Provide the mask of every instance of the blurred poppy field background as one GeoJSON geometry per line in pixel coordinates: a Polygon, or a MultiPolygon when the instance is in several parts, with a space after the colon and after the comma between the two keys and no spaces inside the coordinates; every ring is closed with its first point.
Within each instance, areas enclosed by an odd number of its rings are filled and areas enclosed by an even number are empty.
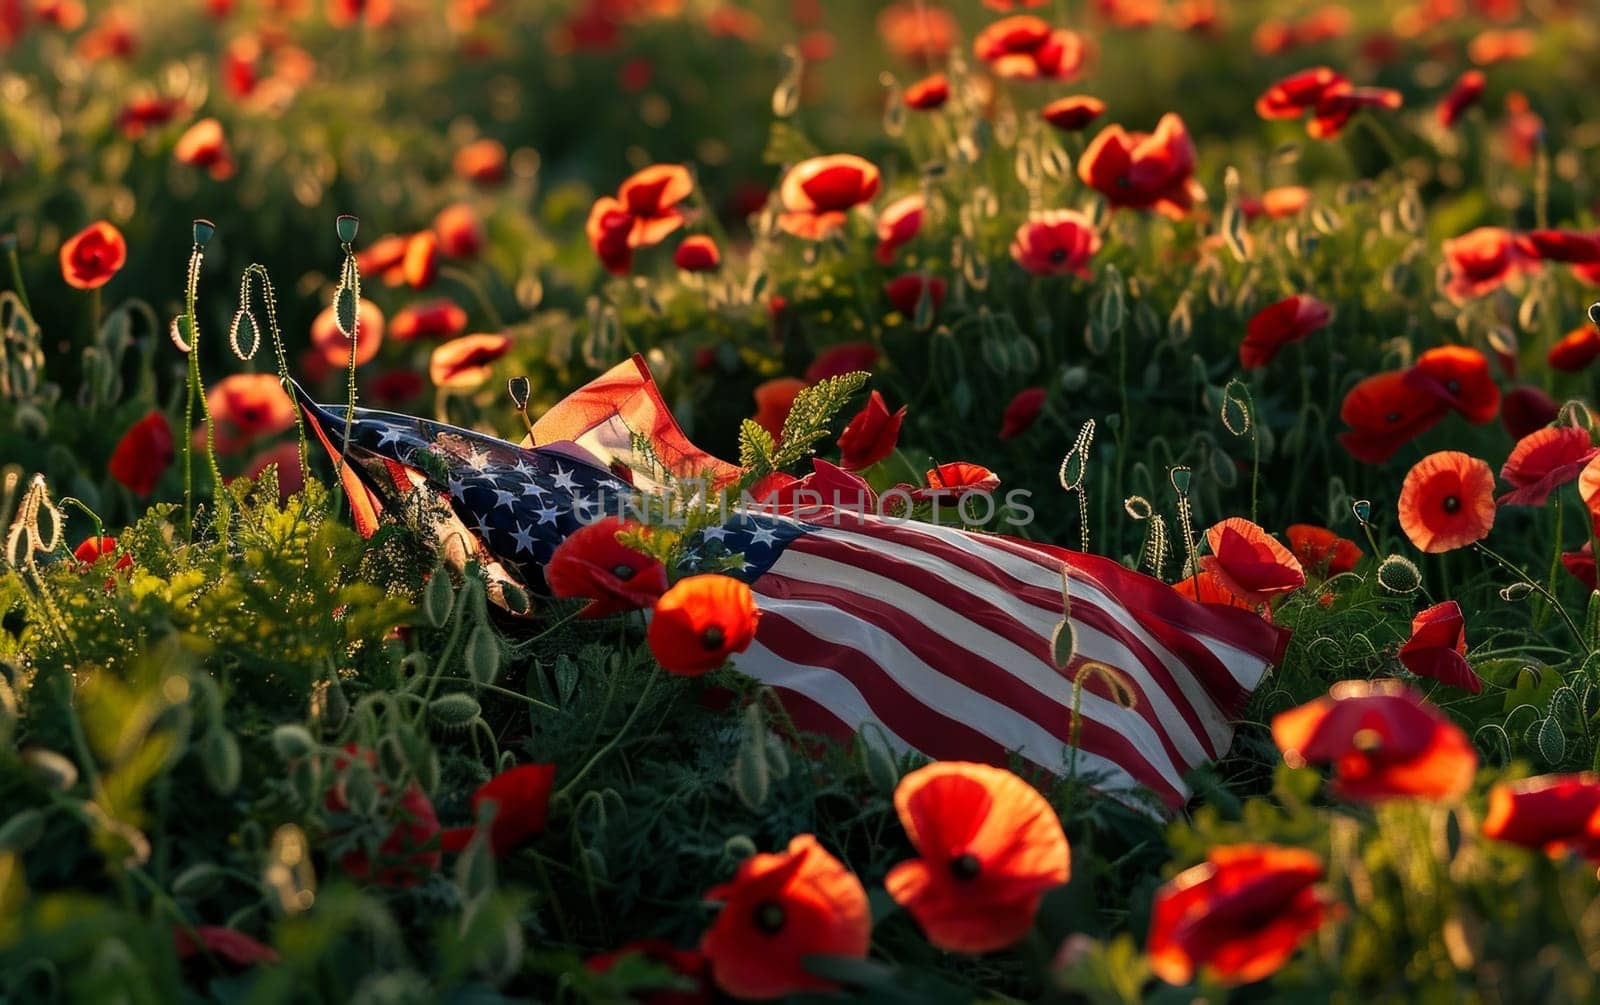
{"type": "MultiPolygon", "coordinates": [[[[1600,942],[1600,439],[1594,401],[1600,298],[1600,12],[1581,0],[892,0],[0,0],[0,913],[0,1001],[1093,1001],[1592,1001],[1600,942]],[[638,353],[685,432],[759,497],[824,487],[908,499],[906,515],[1091,552],[1289,631],[1283,656],[1254,690],[1224,756],[1189,773],[1185,800],[1109,791],[1091,774],[924,759],[868,728],[846,741],[805,733],[771,690],[727,664],[753,643],[762,600],[734,576],[691,567],[672,528],[604,520],[571,535],[526,595],[399,519],[369,527],[286,390],[468,426],[515,442],[564,396],[638,353]],[[984,517],[948,503],[957,491],[1027,499],[984,517]]],[[[1116,667],[1074,662],[1069,630],[1052,642],[1074,697],[1132,701],[1116,667]]]]}

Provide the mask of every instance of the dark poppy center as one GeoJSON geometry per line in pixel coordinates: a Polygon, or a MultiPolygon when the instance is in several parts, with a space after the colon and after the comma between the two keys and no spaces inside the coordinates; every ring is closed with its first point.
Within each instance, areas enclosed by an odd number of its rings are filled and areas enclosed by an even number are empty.
{"type": "Polygon", "coordinates": [[[1461,384],[1459,380],[1455,379],[1452,379],[1446,382],[1446,388],[1452,395],[1456,395],[1460,393],[1461,389],[1461,384]]]}
{"type": "Polygon", "coordinates": [[[706,628],[702,634],[701,639],[703,647],[708,651],[716,651],[723,647],[726,637],[723,628],[718,625],[713,625],[706,628]]]}
{"type": "Polygon", "coordinates": [[[1049,252],[1048,257],[1051,262],[1059,264],[1067,259],[1067,252],[1065,248],[1061,247],[1056,247],[1049,252]]]}
{"type": "Polygon", "coordinates": [[[636,570],[630,566],[624,563],[619,563],[613,567],[612,572],[617,579],[624,581],[631,579],[635,575],[636,570]]]}
{"type": "Polygon", "coordinates": [[[1393,411],[1385,414],[1385,421],[1389,423],[1395,423],[1400,421],[1401,417],[1400,413],[1393,411]]]}
{"type": "Polygon", "coordinates": [[[781,931],[786,921],[786,912],[782,905],[774,901],[768,900],[758,904],[753,911],[752,920],[757,930],[768,935],[775,935],[781,931]]]}
{"type": "Polygon", "coordinates": [[[1460,498],[1455,495],[1448,495],[1442,501],[1442,506],[1446,513],[1454,514],[1460,510],[1462,504],[1460,498]]]}
{"type": "Polygon", "coordinates": [[[949,863],[949,871],[957,880],[968,881],[974,879],[980,874],[981,864],[978,858],[970,852],[955,856],[949,863]]]}

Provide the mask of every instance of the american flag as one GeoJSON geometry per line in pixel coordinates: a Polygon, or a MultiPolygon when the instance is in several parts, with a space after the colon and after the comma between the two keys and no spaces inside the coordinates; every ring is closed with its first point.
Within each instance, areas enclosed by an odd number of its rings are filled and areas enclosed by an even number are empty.
{"type": "MultiPolygon", "coordinates": [[[[1013,756],[1057,776],[1075,768],[1103,790],[1126,795],[1146,789],[1171,809],[1186,802],[1185,773],[1227,751],[1244,702],[1287,645],[1288,632],[1244,610],[1192,602],[1160,582],[1100,557],[998,535],[815,505],[801,512],[736,509],[688,543],[686,569],[717,568],[751,583],[762,612],[754,645],[732,660],[737,669],[771,686],[801,728],[843,738],[872,722],[892,746],[938,758],[1007,764],[1013,756]],[[1065,609],[1075,638],[1072,660],[1063,670],[1052,659],[1052,640],[1065,609]],[[1117,674],[1081,673],[1085,667],[1098,663],[1117,674]],[[1074,700],[1079,717],[1074,751],[1074,700]]],[[[438,537],[453,563],[477,558],[489,576],[491,598],[504,605],[504,584],[542,592],[542,565],[565,535],[601,516],[622,515],[664,486],[663,471],[725,489],[739,470],[696,449],[681,431],[637,356],[561,401],[534,425],[532,447],[409,416],[358,409],[350,419],[349,467],[341,474],[359,526],[369,534],[384,509],[438,537]]],[[[301,402],[319,437],[337,459],[345,425],[344,409],[313,404],[301,402]]]]}

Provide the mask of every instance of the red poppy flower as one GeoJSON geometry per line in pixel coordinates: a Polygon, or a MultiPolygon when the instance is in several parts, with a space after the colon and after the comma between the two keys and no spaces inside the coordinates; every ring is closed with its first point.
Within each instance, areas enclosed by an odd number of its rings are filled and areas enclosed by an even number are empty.
{"type": "Polygon", "coordinates": [[[118,113],[116,119],[117,126],[129,140],[138,140],[152,129],[167,125],[184,111],[185,106],[182,98],[165,98],[149,94],[132,97],[118,113]]]}
{"type": "Polygon", "coordinates": [[[1331,309],[1324,303],[1311,295],[1299,294],[1287,298],[1264,308],[1253,316],[1248,324],[1246,335],[1240,346],[1241,365],[1246,369],[1256,369],[1268,365],[1284,345],[1300,341],[1327,325],[1331,317],[1331,309]]]}
{"type": "Polygon", "coordinates": [[[1326,528],[1304,524],[1288,526],[1285,533],[1291,551],[1304,567],[1321,570],[1329,577],[1352,571],[1363,556],[1363,550],[1354,542],[1339,536],[1326,528]]]}
{"type": "Polygon", "coordinates": [[[887,298],[895,309],[907,317],[914,317],[925,290],[934,315],[942,307],[947,291],[947,283],[940,277],[926,277],[919,273],[906,273],[886,283],[884,289],[887,298]]]}
{"type": "Polygon", "coordinates": [[[165,415],[157,410],[152,410],[127,430],[115,447],[109,462],[109,472],[114,479],[136,495],[143,497],[152,493],[161,476],[172,463],[175,457],[173,435],[165,415]]]}
{"type": "Polygon", "coordinates": [[[1255,109],[1260,117],[1267,120],[1295,119],[1313,111],[1336,88],[1349,85],[1348,78],[1325,66],[1320,66],[1298,72],[1275,83],[1255,101],[1255,109]]]}
{"type": "Polygon", "coordinates": [[[276,469],[278,497],[281,504],[304,489],[305,478],[297,442],[286,442],[270,447],[254,456],[246,468],[245,476],[253,480],[259,479],[269,466],[276,469]]]}
{"type": "Polygon", "coordinates": [[[457,338],[436,347],[430,355],[429,372],[430,378],[436,387],[452,389],[473,389],[481,385],[489,378],[493,364],[508,353],[511,347],[510,339],[500,334],[474,334],[457,338]]]}
{"type": "Polygon", "coordinates": [[[724,575],[702,574],[682,579],[656,601],[647,636],[648,643],[658,662],[671,673],[687,676],[698,676],[723,664],[729,656],[747,649],[753,639],[760,613],[750,587],[742,581],[724,575]]]}
{"type": "Polygon", "coordinates": [[[1260,981],[1276,972],[1291,958],[1305,939],[1338,913],[1338,906],[1316,886],[1325,875],[1321,861],[1309,851],[1267,844],[1243,844],[1210,848],[1206,861],[1179,874],[1156,891],[1146,949],[1153,974],[1170,985],[1188,985],[1199,971],[1215,982],[1231,985],[1260,981]]]}
{"type": "Polygon", "coordinates": [[[874,370],[879,356],[878,348],[870,342],[849,342],[830,347],[819,354],[809,366],[804,376],[805,383],[816,383],[829,378],[853,372],[874,370]]]}
{"type": "Polygon", "coordinates": [[[893,4],[879,12],[877,19],[878,32],[888,49],[901,59],[922,63],[935,63],[944,60],[952,47],[959,32],[959,26],[953,16],[942,7],[903,2],[893,4]]]}
{"type": "Polygon", "coordinates": [[[386,235],[373,242],[369,247],[357,253],[357,266],[364,277],[380,277],[388,286],[397,286],[404,282],[403,265],[410,237],[401,235],[386,235]]]}
{"type": "Polygon", "coordinates": [[[1541,116],[1532,110],[1527,97],[1519,92],[1512,92],[1504,99],[1505,118],[1501,127],[1499,139],[1503,149],[1503,156],[1513,167],[1526,168],[1532,165],[1543,140],[1545,132],[1545,123],[1541,116]]]}
{"type": "Polygon", "coordinates": [[[1587,431],[1576,427],[1562,426],[1536,430],[1518,442],[1500,471],[1500,478],[1514,486],[1515,490],[1500,497],[1500,505],[1542,505],[1554,490],[1578,478],[1581,471],[1600,451],[1593,444],[1587,431]]]}
{"type": "MultiPolygon", "coordinates": [[[[73,551],[73,558],[84,565],[92,565],[104,557],[116,555],[118,546],[117,538],[112,536],[96,537],[92,535],[81,542],[73,551]]],[[[119,556],[113,567],[114,571],[124,571],[133,567],[133,558],[130,554],[124,553],[119,556]]]]}
{"type": "Polygon", "coordinates": [[[1502,421],[1513,437],[1519,439],[1555,421],[1559,414],[1560,405],[1541,389],[1530,386],[1522,386],[1507,392],[1503,400],[1502,411],[1502,421]]]}
{"type": "Polygon", "coordinates": [[[809,956],[866,957],[870,944],[871,914],[866,893],[859,881],[809,833],[793,837],[784,853],[755,855],[744,861],[731,882],[712,888],[704,897],[724,905],[701,941],[700,949],[710,960],[715,981],[722,990],[741,999],[769,999],[802,992],[837,990],[836,984],[807,972],[802,961],[809,956]]]}
{"type": "Polygon", "coordinates": [[[495,185],[505,181],[507,165],[507,152],[501,143],[492,139],[479,139],[464,146],[455,153],[452,166],[454,173],[459,177],[479,185],[495,185]]]}
{"type": "Polygon", "coordinates": [[[783,425],[796,397],[808,386],[806,381],[791,377],[779,377],[764,382],[756,387],[754,393],[757,409],[754,420],[776,439],[780,438],[783,425]]]}
{"type": "Polygon", "coordinates": [[[683,224],[685,217],[676,207],[693,192],[692,178],[685,166],[674,164],[658,164],[643,169],[624,181],[618,190],[618,201],[634,221],[627,241],[634,248],[656,245],[683,224]]]}
{"type": "Polygon", "coordinates": [[[1301,212],[1311,202],[1312,194],[1309,189],[1299,186],[1280,186],[1265,191],[1261,198],[1261,209],[1270,217],[1275,219],[1293,216],[1301,212]]]}
{"type": "Polygon", "coordinates": [[[90,290],[102,287],[126,264],[127,248],[123,235],[107,221],[98,221],[66,240],[60,248],[59,257],[62,274],[67,284],[77,289],[90,290]]]}
{"type": "Polygon", "coordinates": [[[1081,180],[1104,195],[1112,207],[1151,208],[1176,219],[1184,217],[1195,203],[1205,198],[1204,191],[1193,177],[1196,160],[1194,145],[1181,118],[1174,113],[1169,113],[1160,120],[1154,133],[1127,132],[1119,125],[1106,126],[1091,142],[1079,161],[1078,172],[1081,180]]]}
{"type": "Polygon", "coordinates": [[[1561,562],[1566,571],[1591,591],[1600,586],[1600,577],[1597,577],[1597,569],[1591,542],[1585,542],[1579,551],[1561,553],[1561,562]]]}
{"type": "Polygon", "coordinates": [[[1331,89],[1318,104],[1307,126],[1308,136],[1319,139],[1332,139],[1338,136],[1351,117],[1360,109],[1370,107],[1394,110],[1402,107],[1403,99],[1399,91],[1387,88],[1357,87],[1347,84],[1331,89]]]}
{"type": "Polygon", "coordinates": [[[1018,228],[1010,246],[1010,253],[1013,259],[1033,276],[1073,274],[1085,279],[1092,278],[1090,262],[1101,246],[1100,236],[1087,216],[1072,210],[1051,210],[1034,214],[1018,228]]]}
{"type": "Polygon", "coordinates": [[[1411,543],[1424,552],[1437,553],[1451,551],[1483,539],[1492,528],[1496,512],[1493,494],[1494,478],[1486,462],[1457,451],[1442,451],[1425,456],[1407,473],[1398,502],[1399,518],[1403,529],[1411,543]]]}
{"type": "Polygon", "coordinates": [[[691,235],[681,241],[674,253],[674,264],[681,270],[694,273],[715,270],[721,264],[721,254],[714,240],[708,235],[691,235]]]}
{"type": "Polygon", "coordinates": [[[327,0],[325,13],[331,26],[338,28],[348,27],[361,23],[371,28],[382,27],[390,22],[394,14],[394,0],[327,0]]]}
{"type": "Polygon", "coordinates": [[[1195,574],[1171,584],[1175,592],[1201,603],[1223,605],[1251,611],[1257,610],[1254,605],[1233,593],[1219,578],[1210,572],[1202,570],[1195,574]]]}
{"type": "Polygon", "coordinates": [[[1458,412],[1470,422],[1481,424],[1492,421],[1499,409],[1500,393],[1490,374],[1488,360],[1480,351],[1465,346],[1449,345],[1434,348],[1423,353],[1405,377],[1406,386],[1431,395],[1458,412]]]}
{"type": "Polygon", "coordinates": [[[1572,231],[1546,228],[1532,230],[1518,236],[1519,243],[1526,254],[1543,261],[1551,261],[1574,265],[1593,265],[1600,262],[1600,239],[1590,234],[1572,231]]]}
{"type": "Polygon", "coordinates": [[[1056,814],[1036,790],[1011,772],[984,764],[939,761],[907,774],[895,789],[894,802],[901,821],[920,858],[893,866],[885,880],[885,891],[913,916],[932,944],[948,952],[981,953],[1004,948],[1022,939],[1032,926],[1043,893],[1068,882],[1071,852],[1056,814]]]}
{"type": "Polygon", "coordinates": [[[1001,481],[997,474],[983,466],[967,462],[952,462],[939,465],[925,472],[926,487],[910,490],[909,495],[916,502],[929,501],[950,504],[957,502],[961,496],[971,493],[990,493],[1000,485],[1001,481]]]}
{"type": "Polygon", "coordinates": [[[1041,113],[1045,120],[1058,129],[1070,132],[1081,131],[1105,112],[1107,106],[1100,99],[1086,95],[1072,95],[1052,101],[1043,108],[1041,113]]]}
{"type": "Polygon", "coordinates": [[[943,73],[936,73],[912,83],[906,87],[903,98],[906,105],[914,110],[935,110],[946,104],[951,94],[948,77],[943,73]]]}
{"type": "Polygon", "coordinates": [[[1547,362],[1554,369],[1566,372],[1577,372],[1587,368],[1600,354],[1600,331],[1588,324],[1573,330],[1551,347],[1547,356],[1547,362]]]}
{"type": "MultiPolygon", "coordinates": [[[[544,830],[556,767],[552,764],[534,764],[514,767],[495,776],[478,788],[470,799],[475,820],[485,803],[492,803],[495,807],[489,829],[489,847],[494,858],[502,858],[519,848],[544,830]]],[[[442,850],[453,852],[464,850],[474,834],[475,827],[448,828],[442,835],[442,850]]]]}
{"type": "MultiPolygon", "coordinates": [[[[420,786],[412,782],[397,799],[390,801],[387,786],[376,782],[378,794],[386,807],[381,811],[392,815],[384,821],[390,827],[376,850],[376,864],[365,847],[356,847],[344,853],[339,861],[341,868],[354,878],[393,887],[411,887],[421,882],[425,876],[438,868],[442,857],[437,845],[440,829],[434,807],[420,786]]],[[[324,806],[329,813],[342,815],[351,812],[346,792],[347,774],[356,760],[375,767],[377,760],[373,751],[347,743],[333,764],[338,777],[326,795],[324,806]]]]}
{"type": "Polygon", "coordinates": [[[384,372],[371,379],[367,386],[368,393],[375,402],[386,407],[395,407],[414,400],[420,396],[426,388],[425,379],[413,370],[396,369],[384,372]]]}
{"type": "Polygon", "coordinates": [[[829,508],[843,508],[855,512],[873,512],[877,510],[878,499],[864,478],[820,458],[812,458],[813,471],[799,479],[785,473],[776,473],[763,477],[751,490],[752,498],[761,502],[770,510],[798,516],[817,514],[829,508]]]}
{"type": "Polygon", "coordinates": [[[440,266],[440,251],[438,237],[430,230],[415,234],[408,240],[404,257],[401,264],[401,274],[406,285],[415,290],[422,290],[430,287],[437,277],[440,266]]]}
{"type": "Polygon", "coordinates": [[[1049,0],[982,0],[984,7],[1002,13],[1009,13],[1021,9],[1037,8],[1043,6],[1049,0]]]}
{"type": "Polygon", "coordinates": [[[1008,440],[1020,435],[1033,425],[1044,406],[1047,396],[1046,390],[1041,387],[1025,389],[1017,393],[1008,405],[1002,417],[1002,424],[998,435],[1001,440],[1008,440]]]}
{"type": "Polygon", "coordinates": [[[1211,554],[1200,558],[1201,567],[1219,580],[1222,585],[1241,598],[1256,604],[1266,603],[1274,596],[1299,589],[1305,582],[1304,570],[1293,554],[1258,526],[1248,520],[1236,517],[1226,519],[1212,526],[1205,534],[1211,554]]]}
{"type": "Polygon", "coordinates": [[[1578,479],[1580,496],[1590,514],[1596,521],[1600,523],[1600,456],[1591,459],[1582,470],[1578,479]]]}
{"type": "MultiPolygon", "coordinates": [[[[113,6],[107,10],[93,27],[79,38],[76,47],[77,55],[88,64],[108,59],[128,59],[137,51],[139,39],[133,18],[129,11],[119,6],[113,6]]],[[[54,4],[70,10],[77,4],[54,4]]]]}
{"type": "Polygon", "coordinates": [[[1477,103],[1481,98],[1486,86],[1486,77],[1480,70],[1468,70],[1461,75],[1437,108],[1436,114],[1440,125],[1446,128],[1452,128],[1465,111],[1477,103]]]}
{"type": "Polygon", "coordinates": [[[243,451],[259,440],[287,430],[295,424],[295,406],[285,391],[277,375],[269,373],[231,375],[213,385],[207,393],[207,406],[214,424],[217,450],[221,453],[230,454],[243,451]]]}
{"type": "Polygon", "coordinates": [[[619,275],[627,274],[631,270],[634,248],[630,241],[635,221],[620,201],[610,196],[601,196],[593,205],[586,222],[586,232],[590,245],[608,272],[619,275]]]}
{"type": "Polygon", "coordinates": [[[316,350],[330,367],[340,369],[347,367],[350,361],[352,343],[354,344],[356,365],[360,367],[375,357],[381,345],[385,328],[384,314],[376,304],[362,297],[360,303],[357,339],[354,343],[339,329],[332,304],[314,318],[311,329],[311,341],[316,350]]]}
{"type": "Polygon", "coordinates": [[[387,325],[387,334],[397,341],[406,342],[421,338],[450,339],[462,334],[466,329],[468,319],[466,311],[451,300],[443,298],[403,307],[387,325]]]}
{"type": "Polygon", "coordinates": [[[1470,39],[1467,48],[1468,57],[1477,65],[1486,66],[1527,57],[1535,51],[1537,39],[1533,32],[1527,29],[1487,29],[1470,39]]]}
{"type": "Polygon", "coordinates": [[[1597,824],[1597,815],[1600,811],[1600,775],[1585,772],[1581,774],[1555,774],[1497,783],[1490,789],[1488,809],[1481,828],[1483,836],[1559,856],[1572,853],[1591,859],[1600,859],[1600,828],[1597,824]]]}
{"type": "Polygon", "coordinates": [[[907,408],[903,406],[893,413],[889,411],[880,392],[874,389],[870,394],[866,405],[852,418],[838,438],[842,467],[852,470],[860,470],[871,466],[889,455],[894,449],[907,408]]]}
{"type": "Polygon", "coordinates": [[[780,199],[785,212],[779,218],[779,226],[787,232],[808,239],[820,239],[844,225],[851,209],[870,201],[879,191],[881,177],[877,167],[860,157],[848,153],[809,158],[792,167],[783,180],[780,190],[780,199]]]}
{"type": "Polygon", "coordinates": [[[186,960],[202,954],[241,969],[260,964],[278,963],[279,956],[276,950],[235,929],[221,926],[198,925],[189,930],[182,926],[172,926],[173,951],[179,960],[186,960]]]}
{"type": "Polygon", "coordinates": [[[174,158],[180,163],[204,170],[215,180],[226,180],[234,175],[235,165],[220,121],[214,118],[205,118],[195,123],[181,136],[174,149],[174,158]]]}
{"type": "Polygon", "coordinates": [[[989,24],[975,38],[974,51],[978,59],[988,65],[991,72],[1003,79],[1028,80],[1069,80],[1078,75],[1086,59],[1087,47],[1082,36],[1064,29],[1054,29],[1042,19],[1031,15],[1016,15],[989,24]]]}
{"type": "Polygon", "coordinates": [[[1411,637],[1399,648],[1398,658],[1407,669],[1418,676],[1427,677],[1474,694],[1481,693],[1482,682],[1467,663],[1464,619],[1458,603],[1452,600],[1434,605],[1413,617],[1411,637]]]}
{"type": "Polygon", "coordinates": [[[1519,272],[1536,269],[1539,263],[1527,253],[1526,246],[1509,231],[1502,228],[1480,227],[1456,238],[1444,241],[1442,247],[1449,278],[1444,288],[1450,298],[1459,303],[1494,291],[1519,272]]]}
{"type": "Polygon", "coordinates": [[[635,988],[632,1000],[647,1005],[711,1005],[712,997],[710,962],[702,952],[680,949],[663,940],[645,939],[628,943],[611,952],[595,955],[585,961],[584,966],[592,974],[605,974],[625,960],[638,957],[669,970],[679,982],[687,981],[693,986],[686,990],[652,990],[648,988],[635,988]]]}
{"type": "Polygon", "coordinates": [[[1343,798],[1366,803],[1396,797],[1454,799],[1469,789],[1477,766],[1477,756],[1466,734],[1414,691],[1397,680],[1378,681],[1345,681],[1335,685],[1327,696],[1275,716],[1271,727],[1274,740],[1290,767],[1326,763],[1334,765],[1333,793],[1343,798]]]}
{"type": "Polygon", "coordinates": [[[545,568],[546,581],[553,595],[559,598],[585,598],[591,602],[580,611],[581,618],[597,618],[652,606],[667,589],[667,572],[661,561],[623,545],[617,538],[618,531],[639,530],[639,525],[612,516],[582,527],[568,536],[557,546],[545,568]]]}
{"type": "Polygon", "coordinates": [[[461,259],[477,258],[487,243],[487,234],[483,221],[472,207],[462,202],[447,207],[438,213],[433,222],[433,231],[437,239],[439,251],[447,257],[461,259]]]}
{"type": "Polygon", "coordinates": [[[1405,372],[1391,371],[1365,378],[1347,393],[1341,405],[1340,419],[1352,429],[1338,435],[1339,441],[1355,459],[1372,465],[1386,461],[1400,448],[1438,423],[1448,411],[1448,405],[1431,396],[1417,393],[1407,386],[1405,372]]]}
{"type": "Polygon", "coordinates": [[[888,205],[879,215],[876,226],[878,244],[875,250],[875,258],[880,264],[887,265],[892,263],[898,249],[913,239],[920,230],[925,215],[925,203],[920,193],[914,193],[896,200],[888,205]]]}

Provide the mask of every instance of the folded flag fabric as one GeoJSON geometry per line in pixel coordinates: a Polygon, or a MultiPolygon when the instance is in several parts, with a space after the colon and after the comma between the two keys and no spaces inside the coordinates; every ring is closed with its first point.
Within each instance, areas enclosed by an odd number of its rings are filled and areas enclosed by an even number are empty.
{"type": "MultiPolygon", "coordinates": [[[[1186,801],[1185,773],[1229,749],[1238,713],[1267,670],[1281,659],[1289,632],[1247,611],[1191,601],[1160,582],[1101,557],[1016,539],[827,505],[730,507],[726,519],[692,539],[684,564],[723,568],[751,584],[763,613],[754,643],[733,665],[772,687],[798,725],[816,732],[844,737],[873,722],[893,746],[938,758],[1006,764],[1014,757],[1055,775],[1076,769],[1102,789],[1123,795],[1146,789],[1170,809],[1186,801]],[[1065,614],[1074,635],[1073,659],[1063,670],[1052,658],[1052,639],[1065,614]],[[1115,671],[1079,673],[1093,663],[1115,671]]],[[[543,564],[564,537],[599,518],[635,513],[679,479],[698,479],[700,493],[727,489],[739,470],[695,448],[674,420],[637,356],[596,379],[541,416],[527,446],[411,416],[357,409],[346,426],[345,409],[299,400],[317,435],[335,458],[349,457],[341,478],[362,531],[369,534],[385,511],[436,537],[453,563],[477,559],[488,576],[491,599],[505,608],[505,585],[543,592],[543,564]]]]}

